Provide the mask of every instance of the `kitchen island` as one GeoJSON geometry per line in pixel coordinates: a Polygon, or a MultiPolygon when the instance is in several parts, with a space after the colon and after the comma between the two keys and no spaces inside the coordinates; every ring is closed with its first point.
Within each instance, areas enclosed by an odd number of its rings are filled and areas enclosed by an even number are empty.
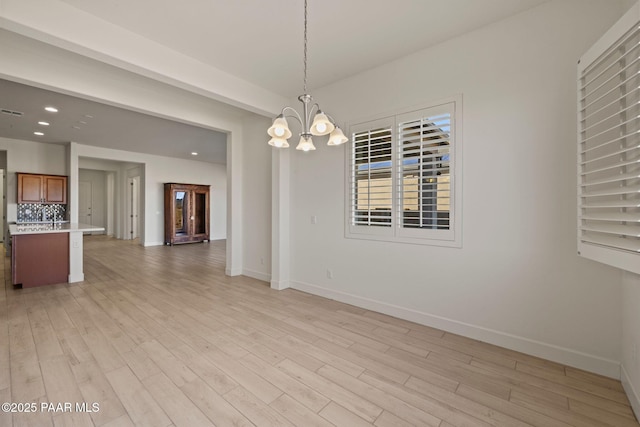
{"type": "Polygon", "coordinates": [[[60,283],[84,281],[83,266],[83,233],[90,232],[104,231],[104,228],[80,223],[37,223],[9,224],[9,233],[11,237],[11,252],[12,284],[20,285],[24,288],[60,283]]]}

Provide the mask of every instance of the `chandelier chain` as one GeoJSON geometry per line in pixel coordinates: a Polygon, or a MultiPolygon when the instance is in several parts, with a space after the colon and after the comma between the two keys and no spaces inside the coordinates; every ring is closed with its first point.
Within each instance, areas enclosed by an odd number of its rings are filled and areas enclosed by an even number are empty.
{"type": "Polygon", "coordinates": [[[289,147],[287,140],[293,135],[285,118],[293,118],[301,124],[300,141],[295,149],[305,151],[311,151],[316,149],[312,141],[312,136],[320,136],[329,135],[328,146],[342,145],[348,140],[332,118],[320,110],[320,107],[307,92],[307,71],[308,65],[307,61],[308,51],[308,0],[304,0],[304,35],[303,66],[304,70],[303,89],[303,94],[298,97],[303,109],[301,114],[290,106],[285,106],[274,120],[271,127],[267,131],[268,135],[272,137],[268,144],[278,148],[285,148],[289,147]]]}
{"type": "Polygon", "coordinates": [[[303,93],[306,94],[307,92],[307,0],[305,0],[304,3],[304,56],[303,54],[304,60],[304,82],[303,93]]]}

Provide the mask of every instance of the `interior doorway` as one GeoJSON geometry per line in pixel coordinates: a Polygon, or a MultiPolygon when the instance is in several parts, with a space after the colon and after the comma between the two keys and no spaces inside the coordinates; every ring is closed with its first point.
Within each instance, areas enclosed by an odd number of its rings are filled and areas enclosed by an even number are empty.
{"type": "MultiPolygon", "coordinates": [[[[92,226],[106,228],[107,207],[106,174],[104,171],[81,168],[79,168],[78,183],[78,222],[92,226]]],[[[105,234],[105,230],[100,232],[92,232],[84,234],[105,234]]]]}
{"type": "Polygon", "coordinates": [[[92,209],[85,209],[91,212],[91,225],[105,228],[104,234],[120,239],[127,240],[138,238],[143,245],[145,236],[144,209],[145,198],[144,189],[145,170],[143,164],[85,157],[79,157],[79,178],[78,182],[79,202],[79,220],[82,221],[84,207],[92,209]],[[90,205],[83,202],[83,192],[87,197],[90,192],[92,201],[90,205]],[[82,189],[82,181],[91,181],[91,188],[82,189]]]}
{"type": "Polygon", "coordinates": [[[79,181],[79,222],[89,225],[93,225],[92,218],[92,181],[79,181]]]}

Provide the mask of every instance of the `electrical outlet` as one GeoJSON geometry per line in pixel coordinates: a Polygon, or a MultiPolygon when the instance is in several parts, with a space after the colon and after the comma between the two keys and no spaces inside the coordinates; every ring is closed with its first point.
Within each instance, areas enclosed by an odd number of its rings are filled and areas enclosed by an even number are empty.
{"type": "Polygon", "coordinates": [[[316,215],[312,215],[314,216],[311,216],[311,224],[317,224],[318,220],[317,216],[316,215]]]}
{"type": "Polygon", "coordinates": [[[326,274],[327,274],[327,278],[329,279],[333,279],[333,270],[331,269],[327,269],[326,274]]]}
{"type": "Polygon", "coordinates": [[[264,259],[262,256],[260,259],[261,265],[264,265],[264,259]]]}

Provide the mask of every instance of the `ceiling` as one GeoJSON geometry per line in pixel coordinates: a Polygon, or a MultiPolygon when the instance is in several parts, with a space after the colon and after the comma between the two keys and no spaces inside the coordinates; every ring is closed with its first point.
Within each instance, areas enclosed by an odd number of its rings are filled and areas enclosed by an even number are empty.
{"type": "MultiPolygon", "coordinates": [[[[294,98],[302,92],[304,0],[191,0],[184,2],[169,0],[61,0],[66,3],[118,26],[279,94],[294,98]]],[[[308,0],[308,85],[310,89],[324,86],[505,18],[549,0],[308,0]]]]}
{"type": "Polygon", "coordinates": [[[87,145],[179,158],[222,164],[226,164],[226,134],[161,118],[54,92],[0,79],[0,136],[7,138],[52,143],[64,143],[72,141],[87,145]],[[56,106],[58,113],[45,112],[45,106],[56,106]],[[40,121],[48,122],[48,126],[38,125],[40,121]],[[34,132],[43,132],[43,136],[34,135],[34,132]],[[9,114],[6,110],[23,114],[9,114]]]}
{"type": "MultiPolygon", "coordinates": [[[[288,98],[302,93],[303,61],[303,0],[275,0],[270,2],[255,0],[191,0],[187,3],[168,0],[60,0],[69,5],[235,76],[288,98]]],[[[308,41],[308,92],[332,83],[532,8],[549,0],[309,0],[308,41]]],[[[118,149],[219,163],[226,162],[226,135],[221,133],[15,83],[0,80],[0,108],[24,112],[22,118],[0,113],[0,136],[56,143],[69,141],[118,149]],[[44,104],[54,104],[61,110],[54,116],[43,111],[44,104]],[[47,127],[36,125],[38,120],[47,120],[52,124],[47,127]],[[46,135],[39,137],[32,133],[41,129],[46,135]]]]}

